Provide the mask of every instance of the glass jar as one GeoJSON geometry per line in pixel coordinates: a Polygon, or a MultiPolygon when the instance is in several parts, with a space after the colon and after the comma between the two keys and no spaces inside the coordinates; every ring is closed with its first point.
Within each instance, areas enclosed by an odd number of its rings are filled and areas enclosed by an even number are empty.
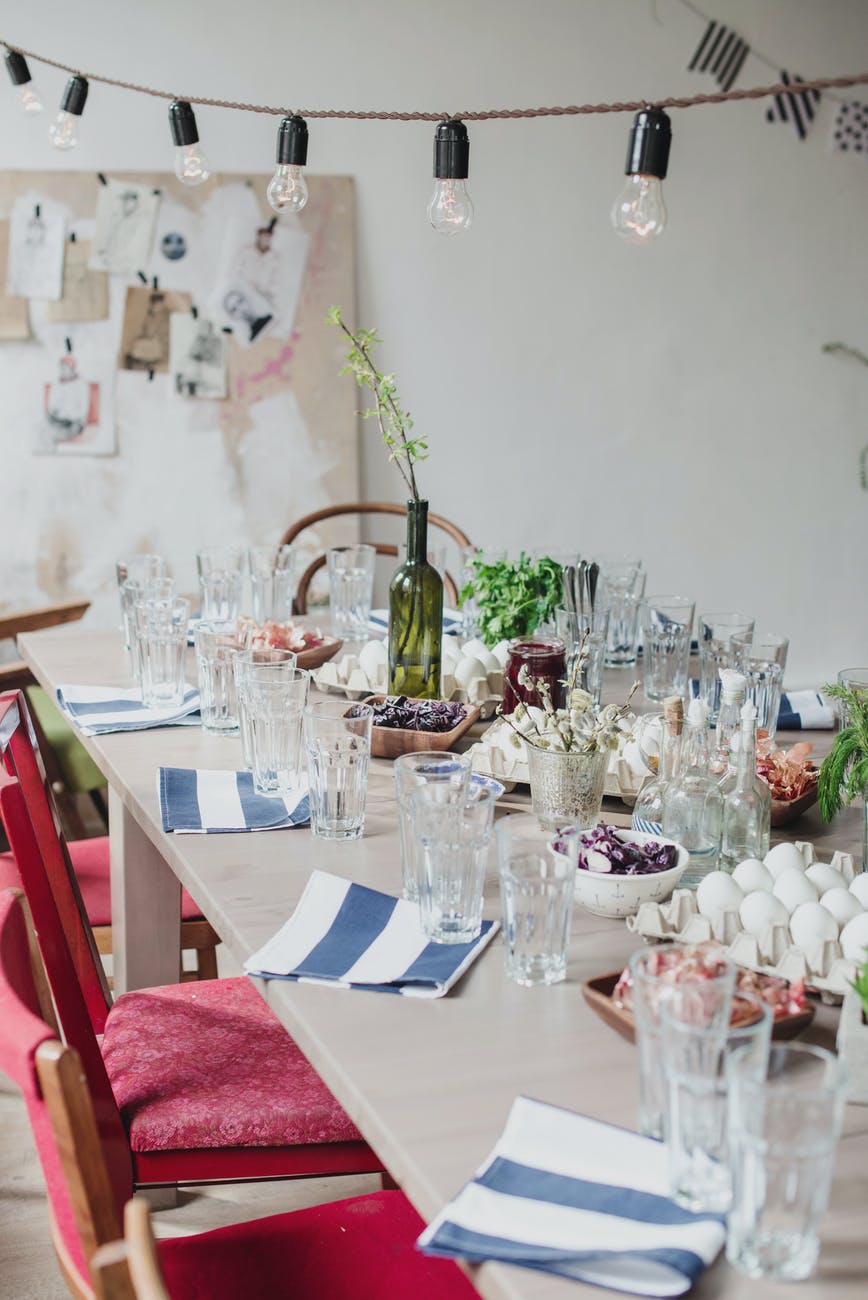
{"type": "Polygon", "coordinates": [[[610,756],[609,751],[578,752],[543,750],[526,742],[533,812],[543,829],[554,830],[567,826],[573,826],[580,830],[591,829],[599,820],[610,756]]]}
{"type": "Polygon", "coordinates": [[[542,708],[542,701],[537,690],[519,685],[518,678],[522,666],[526,664],[531,677],[548,682],[554,708],[562,708],[565,703],[566,655],[565,643],[560,638],[515,638],[509,642],[507,662],[504,673],[503,698],[502,709],[504,713],[512,713],[520,701],[542,708]]]}

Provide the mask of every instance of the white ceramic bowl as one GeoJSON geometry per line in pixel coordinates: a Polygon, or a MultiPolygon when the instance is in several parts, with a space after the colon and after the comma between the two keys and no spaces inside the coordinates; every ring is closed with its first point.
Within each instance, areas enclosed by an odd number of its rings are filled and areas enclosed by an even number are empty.
{"type": "MultiPolygon", "coordinates": [[[[577,901],[587,910],[595,915],[613,918],[623,918],[635,914],[641,904],[647,902],[662,902],[671,895],[688,863],[689,853],[684,847],[676,844],[678,855],[675,867],[660,872],[632,875],[593,872],[580,868],[576,872],[575,892],[577,901]]],[[[626,843],[644,844],[652,840],[664,844],[675,843],[664,837],[618,828],[617,837],[626,843]]]]}

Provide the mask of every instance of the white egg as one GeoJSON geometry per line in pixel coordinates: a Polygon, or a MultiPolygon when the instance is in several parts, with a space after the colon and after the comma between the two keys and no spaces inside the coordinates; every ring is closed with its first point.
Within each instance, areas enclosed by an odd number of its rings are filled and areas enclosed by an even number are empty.
{"type": "Polygon", "coordinates": [[[491,651],[487,651],[483,654],[478,656],[480,661],[485,666],[487,674],[498,674],[502,672],[502,668],[498,660],[491,651]]]}
{"type": "Polygon", "coordinates": [[[758,938],[772,925],[777,924],[787,925],[790,916],[782,902],[764,891],[755,891],[745,896],[739,910],[739,916],[744,930],[758,938]]]}
{"type": "Polygon", "coordinates": [[[758,859],[746,859],[735,868],[731,878],[747,893],[759,890],[771,893],[774,882],[774,878],[766,866],[758,859]]]}
{"type": "Polygon", "coordinates": [[[819,892],[816,886],[808,880],[804,872],[793,868],[789,868],[778,875],[775,881],[772,894],[783,903],[791,915],[799,905],[809,902],[818,902],[819,892]]]}
{"type": "Polygon", "coordinates": [[[863,962],[868,954],[868,912],[861,915],[853,918],[845,925],[840,936],[840,941],[844,958],[847,960],[863,962]]]}
{"type": "Polygon", "coordinates": [[[378,675],[378,669],[387,663],[387,650],[384,641],[372,640],[364,645],[358,654],[359,667],[371,681],[375,681],[378,675]]]}
{"type": "Polygon", "coordinates": [[[744,892],[728,873],[720,871],[708,873],[701,881],[697,890],[697,904],[702,915],[713,920],[725,909],[738,909],[744,897],[744,892]]]}
{"type": "Polygon", "coordinates": [[[442,638],[441,647],[441,659],[443,664],[455,664],[461,657],[461,649],[457,639],[450,636],[446,636],[442,638]]]}
{"type": "Polygon", "coordinates": [[[838,938],[838,924],[834,917],[818,902],[804,902],[796,908],[790,918],[790,931],[794,944],[805,951],[825,940],[834,940],[838,938]]]}
{"type": "Polygon", "coordinates": [[[508,641],[504,639],[499,642],[493,647],[491,652],[500,664],[501,668],[505,668],[509,654],[509,645],[508,641]]]}
{"type": "Polygon", "coordinates": [[[868,872],[859,872],[849,886],[849,890],[858,900],[864,909],[868,909],[868,872]]]}
{"type": "Polygon", "coordinates": [[[763,862],[775,880],[785,869],[794,868],[804,872],[805,868],[805,861],[800,851],[791,843],[779,843],[770,849],[763,862]]]}
{"type": "Polygon", "coordinates": [[[482,640],[478,638],[472,638],[465,642],[461,648],[461,653],[463,657],[469,657],[481,659],[488,653],[488,648],[482,640]]]}
{"type": "Polygon", "coordinates": [[[830,865],[826,863],[815,862],[807,868],[805,875],[817,888],[821,895],[829,890],[841,888],[846,890],[846,882],[842,874],[830,865]]]}
{"type": "Polygon", "coordinates": [[[849,890],[841,888],[834,888],[825,892],[820,899],[820,903],[834,918],[840,926],[845,926],[854,916],[862,915],[863,909],[859,901],[849,890]]]}
{"type": "Polygon", "coordinates": [[[454,667],[454,676],[458,686],[464,689],[468,689],[471,683],[481,679],[486,681],[487,675],[484,665],[476,657],[462,657],[454,667]]]}

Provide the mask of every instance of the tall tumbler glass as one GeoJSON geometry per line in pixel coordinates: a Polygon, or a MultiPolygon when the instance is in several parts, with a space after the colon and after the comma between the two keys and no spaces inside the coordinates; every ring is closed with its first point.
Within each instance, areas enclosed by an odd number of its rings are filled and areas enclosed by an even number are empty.
{"type": "Polygon", "coordinates": [[[630,959],[631,985],[631,1004],[634,1021],[639,1070],[640,1102],[640,1130],[646,1137],[663,1138],[666,1107],[666,1087],[661,1028],[661,1007],[676,987],[683,991],[678,1006],[680,1014],[691,1023],[712,1029],[729,1025],[737,967],[722,961],[717,972],[698,961],[692,966],[686,964],[675,971],[668,963],[669,949],[660,946],[640,949],[630,959]]]}
{"type": "Polygon", "coordinates": [[[306,770],[301,754],[303,715],[307,699],[310,678],[307,672],[295,668],[270,665],[262,669],[254,668],[246,678],[245,693],[245,710],[254,788],[260,795],[281,797],[296,792],[306,779],[306,770]]]}
{"type": "Polygon", "coordinates": [[[196,627],[194,634],[200,695],[200,708],[203,730],[217,734],[237,734],[239,729],[237,694],[235,681],[234,660],[237,653],[249,648],[251,629],[249,625],[240,626],[235,620],[219,621],[201,621],[196,627]]]}
{"type": "Polygon", "coordinates": [[[137,682],[141,680],[141,662],[138,645],[135,609],[138,604],[154,601],[171,601],[175,594],[175,585],[173,579],[163,578],[135,580],[128,579],[121,585],[121,605],[124,623],[125,647],[129,654],[133,679],[137,682]]]}
{"type": "Polygon", "coordinates": [[[152,600],[134,605],[134,614],[138,652],[141,670],[142,701],[146,706],[167,707],[183,704],[186,686],[185,671],[190,605],[188,600],[171,598],[164,600],[152,600]]]}
{"type": "Polygon", "coordinates": [[[121,611],[121,625],[125,634],[125,649],[129,649],[126,620],[123,603],[122,590],[124,583],[128,581],[147,583],[168,577],[168,567],[165,558],[153,553],[130,554],[127,559],[116,561],[115,568],[121,611]]]}
{"type": "Polygon", "coordinates": [[[843,1061],[822,1048],[800,1043],[772,1045],[765,1075],[758,1079],[749,1056],[736,1052],[728,1059],[730,1164],[732,1180],[732,1204],[728,1219],[727,1260],[749,1276],[790,1281],[806,1279],[813,1271],[820,1251],[819,1224],[827,1207],[844,1107],[847,1076],[843,1061]]]}
{"type": "Polygon", "coordinates": [[[606,666],[621,668],[635,665],[638,653],[639,629],[639,617],[646,576],[643,571],[636,580],[640,590],[624,592],[610,589],[607,585],[602,585],[598,592],[598,598],[610,612],[607,643],[606,666]]]}
{"type": "Polygon", "coordinates": [[[516,983],[526,986],[555,984],[566,978],[567,952],[575,895],[576,853],[555,853],[551,834],[540,829],[531,816],[506,817],[496,826],[496,837],[503,923],[504,950],[507,975],[516,983]]]}
{"type": "Polygon", "coordinates": [[[743,635],[733,635],[732,640],[734,667],[747,678],[746,701],[753,703],[757,710],[757,728],[766,730],[770,739],[774,739],[777,727],[783,679],[786,663],[789,642],[788,638],[773,634],[751,632],[743,635]]]}
{"type": "Polygon", "coordinates": [[[234,659],[234,667],[243,767],[251,769],[250,740],[246,702],[247,681],[255,674],[266,681],[278,680],[297,666],[297,656],[295,652],[278,648],[255,646],[249,649],[237,652],[234,659]]]}
{"type": "Polygon", "coordinates": [[[698,615],[699,695],[708,706],[710,724],[716,723],[720,707],[721,690],[720,669],[733,667],[733,637],[753,634],[755,622],[753,618],[739,613],[712,613],[698,615]]]}
{"type": "MultiPolygon", "coordinates": [[[[506,548],[494,547],[465,546],[460,548],[460,565],[459,594],[468,587],[473,588],[476,566],[490,565],[506,559],[506,548]]],[[[478,610],[475,597],[470,593],[467,598],[459,601],[462,618],[462,633],[467,638],[477,637],[480,631],[478,620],[478,610]]]]}
{"type": "Polygon", "coordinates": [[[290,545],[251,546],[248,553],[251,594],[251,610],[254,621],[259,625],[269,621],[288,622],[292,620],[293,608],[295,567],[294,560],[294,548],[290,545]]]}
{"type": "Polygon", "coordinates": [[[768,1062],[773,1016],[769,1003],[757,994],[738,991],[733,1000],[732,1023],[711,1027],[695,1023],[683,1014],[681,989],[676,985],[660,1008],[661,1038],[666,1086],[665,1127],[669,1157],[670,1193],[675,1201],[694,1212],[724,1213],[731,1204],[731,1184],[728,1155],[727,1060],[731,1053],[745,1053],[744,1072],[750,1069],[755,1080],[764,1080],[768,1062]]]}
{"type": "Polygon", "coordinates": [[[240,544],[203,548],[196,553],[200,595],[200,616],[203,620],[224,622],[238,618],[241,606],[246,551],[240,544]]]}
{"type": "Polygon", "coordinates": [[[332,548],[327,552],[331,615],[333,631],[339,637],[352,640],[368,639],[369,633],[369,624],[372,601],[376,550],[373,546],[361,544],[332,548]]]}
{"type": "Polygon", "coordinates": [[[585,656],[581,672],[577,678],[577,685],[589,693],[596,708],[600,704],[610,613],[608,608],[598,606],[594,611],[584,614],[561,607],[555,610],[557,636],[564,642],[566,649],[566,677],[570,680],[583,640],[585,656]]]}
{"type": "Polygon", "coordinates": [[[442,785],[422,785],[411,794],[413,826],[416,838],[420,877],[420,921],[423,930],[434,942],[456,944],[471,943],[481,931],[484,884],[495,801],[492,792],[473,784],[467,792],[442,785]]]}
{"type": "Polygon", "coordinates": [[[418,902],[420,894],[420,880],[412,813],[411,798],[413,791],[424,785],[437,784],[460,791],[466,795],[471,777],[471,758],[469,754],[446,754],[441,751],[418,751],[404,754],[395,759],[393,767],[396,789],[402,874],[402,890],[404,898],[418,902]]]}
{"type": "Polygon", "coordinates": [[[644,689],[647,700],[660,702],[670,695],[686,695],[692,630],[695,606],[692,600],[682,596],[647,596],[642,603],[641,614],[644,654],[644,689]]]}
{"type": "Polygon", "coordinates": [[[311,829],[316,836],[328,839],[354,839],[363,836],[373,716],[373,707],[364,703],[349,706],[344,699],[309,704],[305,710],[304,727],[310,789],[311,829]]]}

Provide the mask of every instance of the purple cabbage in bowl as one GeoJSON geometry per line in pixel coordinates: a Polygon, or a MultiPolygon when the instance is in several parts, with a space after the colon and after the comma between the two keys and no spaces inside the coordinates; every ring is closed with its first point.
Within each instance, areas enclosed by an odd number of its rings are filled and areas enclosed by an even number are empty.
{"type": "MultiPolygon", "coordinates": [[[[467,709],[462,703],[442,700],[423,700],[402,696],[389,696],[373,704],[373,726],[378,727],[433,733],[444,733],[453,730],[466,717],[467,709]]],[[[352,708],[346,716],[354,716],[352,708]]]]}
{"type": "Polygon", "coordinates": [[[556,852],[569,854],[572,840],[578,837],[578,868],[595,874],[646,875],[666,871],[676,866],[678,859],[678,847],[674,844],[650,840],[644,844],[626,842],[619,837],[617,827],[598,825],[588,831],[560,831],[551,845],[556,852]]]}

